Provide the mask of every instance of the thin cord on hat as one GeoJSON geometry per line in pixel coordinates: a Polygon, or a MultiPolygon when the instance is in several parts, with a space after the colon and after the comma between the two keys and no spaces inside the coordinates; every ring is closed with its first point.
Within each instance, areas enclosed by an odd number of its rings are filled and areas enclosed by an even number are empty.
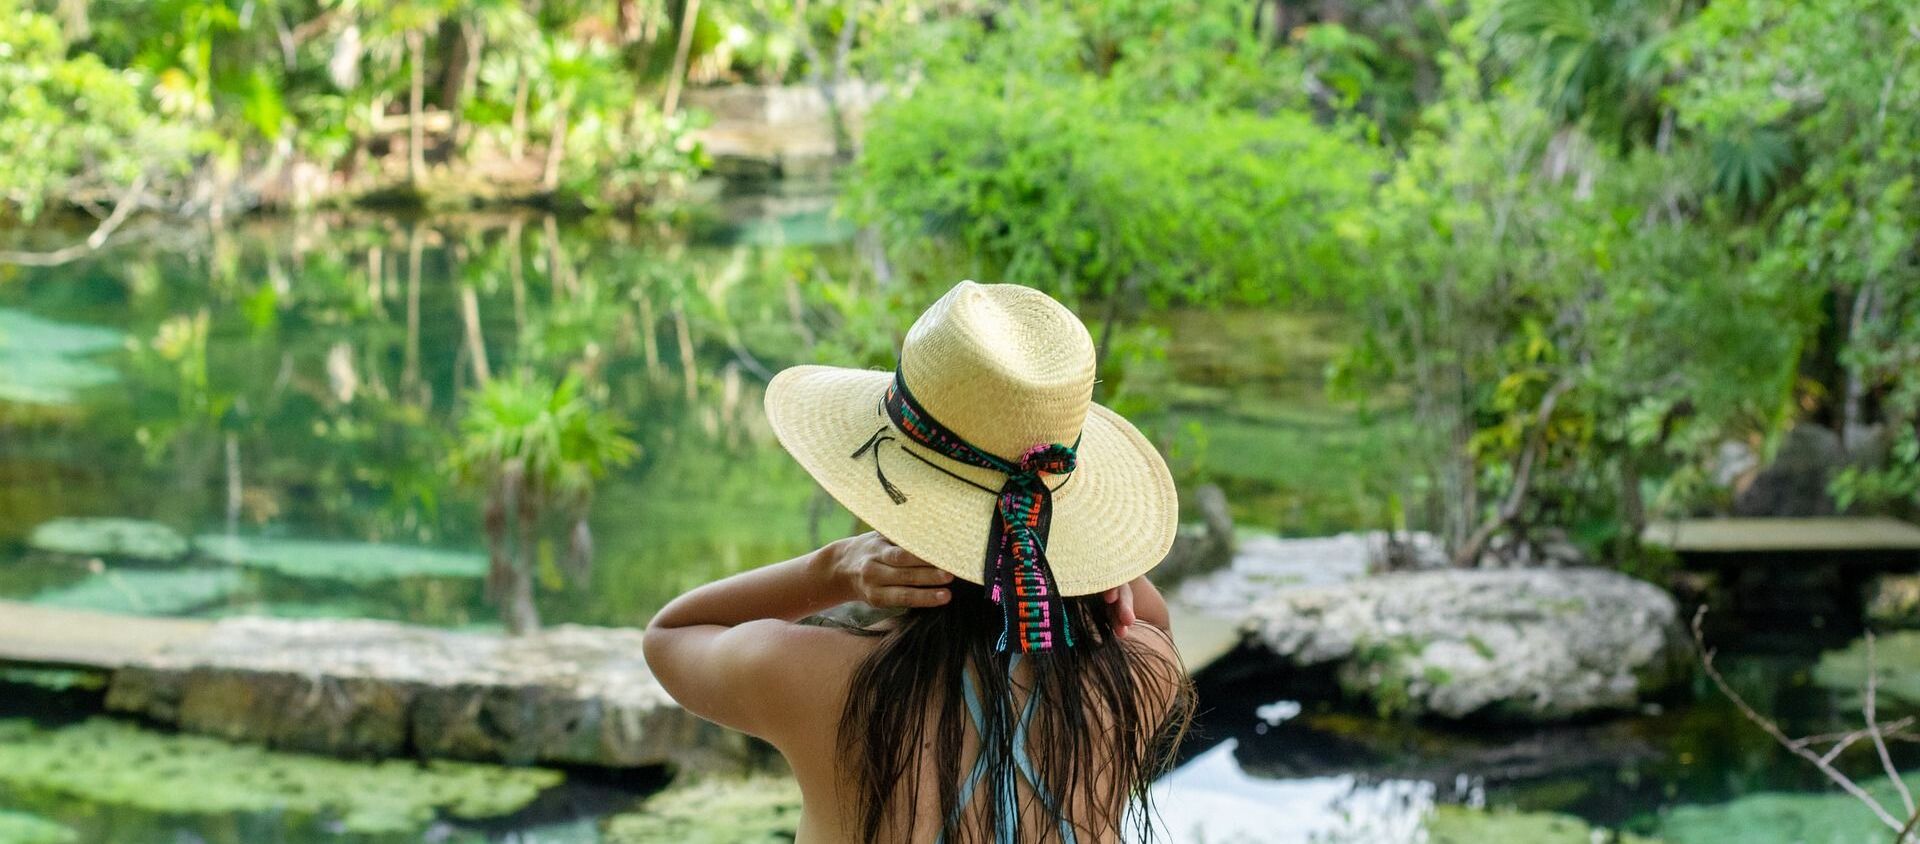
{"type": "MultiPolygon", "coordinates": [[[[878,447],[880,443],[893,441],[897,449],[947,476],[987,493],[998,495],[999,490],[979,483],[944,467],[898,442],[898,438],[891,434],[891,425],[883,423],[850,457],[856,460],[871,450],[878,481],[895,504],[904,504],[909,497],[886,477],[880,463],[878,447]]],[[[1067,474],[1060,482],[1050,487],[1050,492],[1056,493],[1073,479],[1074,474],[1067,474]]],[[[880,416],[887,415],[883,403],[876,408],[880,416]]],[[[1078,437],[1073,447],[1077,450],[1079,443],[1078,437]]]]}

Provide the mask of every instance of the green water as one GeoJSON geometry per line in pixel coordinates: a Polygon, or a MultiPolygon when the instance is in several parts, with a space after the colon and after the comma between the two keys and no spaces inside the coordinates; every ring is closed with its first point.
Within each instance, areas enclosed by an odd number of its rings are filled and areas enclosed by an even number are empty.
{"type": "MultiPolygon", "coordinates": [[[[183,232],[178,242],[134,244],[75,265],[0,271],[0,418],[0,553],[35,563],[0,566],[0,596],[23,597],[66,588],[69,603],[98,594],[112,610],[131,609],[82,555],[31,555],[31,531],[55,518],[110,517],[150,520],[196,540],[197,553],[177,561],[107,560],[108,576],[124,568],[143,594],[180,590],[154,605],[165,614],[361,615],[457,626],[492,623],[476,577],[435,576],[392,563],[405,546],[483,552],[476,496],[451,484],[442,465],[461,388],[474,382],[473,349],[483,348],[489,373],[561,373],[585,360],[606,383],[608,403],[633,423],[642,459],[601,486],[591,519],[598,555],[589,587],[542,592],[541,609],[548,620],[636,625],[676,592],[724,573],[792,555],[845,532],[850,523],[773,443],[759,412],[766,373],[803,360],[883,367],[917,306],[943,290],[951,272],[879,285],[847,245],[775,246],[766,221],[750,222],[744,242],[527,219],[353,217],[253,223],[225,233],[183,232]],[[209,583],[203,569],[232,556],[219,549],[251,541],[299,545],[326,559],[250,568],[228,583],[209,583]]],[[[1341,326],[1308,315],[1267,318],[1194,312],[1160,316],[1122,331],[1140,361],[1125,370],[1129,393],[1114,398],[1136,411],[1188,480],[1226,483],[1244,520],[1307,532],[1380,522],[1368,504],[1366,451],[1322,446],[1369,440],[1364,428],[1319,399],[1318,378],[1341,326]],[[1229,415],[1240,394],[1265,389],[1267,397],[1229,415]],[[1241,331],[1239,344],[1216,347],[1221,326],[1241,331]]]]}
{"type": "MultiPolygon", "coordinates": [[[[638,626],[670,596],[710,578],[800,553],[852,526],[773,442],[759,413],[767,374],[799,361],[883,367],[916,310],[960,277],[991,279],[991,271],[950,255],[889,267],[887,282],[831,219],[733,220],[678,230],[500,215],[420,219],[357,215],[249,222],[217,233],[192,227],[57,268],[0,268],[0,597],[159,615],[387,618],[454,627],[498,627],[482,598],[483,542],[477,497],[451,482],[442,462],[479,355],[492,375],[586,367],[632,427],[642,458],[601,485],[592,511],[595,571],[588,585],[543,584],[538,603],[546,621],[638,626]]],[[[1439,732],[1390,724],[1310,702],[1288,720],[1260,714],[1289,691],[1259,684],[1207,689],[1209,713],[1183,767],[1163,784],[1173,815],[1214,825],[1174,840],[1225,841],[1251,828],[1257,841],[1397,841],[1439,805],[1478,802],[1641,831],[1754,829],[1740,841],[1789,842],[1779,805],[1728,802],[1819,789],[1822,784],[1700,689],[1655,713],[1599,725],[1517,734],[1439,732]]],[[[264,779],[210,779],[201,790],[141,786],[233,767],[230,748],[88,721],[89,691],[42,691],[72,678],[12,675],[0,680],[0,764],[54,766],[54,773],[10,784],[0,771],[0,840],[62,840],[47,822],[87,841],[597,840],[600,819],[634,807],[658,782],[573,772],[530,802],[481,806],[428,781],[384,788],[413,802],[366,804],[315,759],[271,758],[264,779]],[[57,769],[77,746],[91,765],[126,769],[110,781],[64,778],[57,769]]],[[[1404,426],[1388,400],[1363,409],[1326,400],[1324,372],[1352,328],[1327,313],[1186,309],[1127,316],[1102,371],[1104,398],[1135,417],[1168,455],[1183,488],[1220,483],[1242,524],[1304,535],[1382,526],[1406,468],[1404,426]]],[[[1807,732],[1838,727],[1846,707],[1805,683],[1806,654],[1734,659],[1742,688],[1807,732]]],[[[58,244],[65,232],[0,233],[13,246],[58,244]]],[[[1438,820],[1433,833],[1485,835],[1476,821],[1438,820]]],[[[1517,829],[1563,829],[1570,821],[1530,816],[1517,829]]],[[[1792,817],[1861,814],[1829,802],[1792,817]]]]}

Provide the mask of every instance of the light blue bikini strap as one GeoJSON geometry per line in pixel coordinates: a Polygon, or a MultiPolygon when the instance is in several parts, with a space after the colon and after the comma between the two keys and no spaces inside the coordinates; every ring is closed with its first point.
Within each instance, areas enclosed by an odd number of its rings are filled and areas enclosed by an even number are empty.
{"type": "MultiPolygon", "coordinates": [[[[1046,809],[1053,813],[1059,813],[1056,803],[1041,781],[1027,750],[1027,731],[1036,703],[1036,695],[1030,693],[1017,718],[1013,734],[1013,753],[1019,774],[1025,776],[1046,809]]],[[[949,827],[956,823],[986,774],[988,757],[983,748],[977,755],[975,764],[962,784],[948,822],[949,827]]],[[[963,699],[983,743],[987,740],[983,707],[971,675],[963,671],[963,699]]],[[[1008,782],[999,790],[1002,803],[1000,816],[1017,824],[1018,810],[1013,783],[1008,782]]],[[[995,832],[998,844],[1015,844],[1018,831],[1010,825],[995,832]]],[[[1063,844],[1077,844],[1072,825],[1061,815],[1060,834],[1063,844]]],[[[1021,655],[1016,653],[1011,656],[1008,669],[1010,675],[1020,662],[1021,655]]],[[[936,840],[937,844],[944,843],[944,831],[936,840]]]]}

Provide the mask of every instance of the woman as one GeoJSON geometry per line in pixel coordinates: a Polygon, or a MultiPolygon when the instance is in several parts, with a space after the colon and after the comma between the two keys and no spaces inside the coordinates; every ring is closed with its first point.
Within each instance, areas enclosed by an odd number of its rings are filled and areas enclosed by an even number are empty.
{"type": "Polygon", "coordinates": [[[1166,605],[1142,575],[1165,555],[1174,534],[1178,506],[1171,477],[1153,446],[1120,416],[1092,402],[1095,349],[1083,324],[1061,304],[1030,288],[962,282],[915,321],[893,374],[805,365],[779,373],[767,390],[768,418],[779,440],[825,489],[877,532],[840,540],[802,557],[705,585],[674,600],[655,617],[644,638],[647,660],[662,684],[687,710],[765,739],[790,761],[803,796],[801,842],[1100,842],[1152,837],[1146,787],[1168,762],[1190,715],[1191,693],[1170,638],[1166,605]],[[904,611],[886,623],[859,630],[796,624],[802,618],[850,600],[904,611]]]}

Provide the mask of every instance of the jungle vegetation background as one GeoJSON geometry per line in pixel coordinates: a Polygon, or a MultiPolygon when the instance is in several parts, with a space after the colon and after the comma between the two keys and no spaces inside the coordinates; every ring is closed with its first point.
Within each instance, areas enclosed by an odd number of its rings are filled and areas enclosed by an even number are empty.
{"type": "MultiPolygon", "coordinates": [[[[0,0],[0,219],[13,226],[79,217],[93,238],[0,255],[0,266],[64,261],[168,225],[363,203],[429,207],[443,190],[647,229],[696,215],[693,186],[708,163],[680,100],[689,84],[807,84],[832,95],[856,81],[886,90],[858,138],[845,133],[841,212],[875,246],[866,270],[881,287],[945,284],[965,274],[1040,286],[1088,314],[1103,350],[1102,398],[1130,411],[1153,399],[1128,381],[1154,370],[1154,333],[1112,327],[1165,305],[1334,310],[1363,328],[1335,357],[1330,382],[1340,399],[1407,415],[1394,448],[1405,469],[1380,493],[1388,526],[1435,529],[1464,562],[1502,536],[1520,540],[1553,526],[1615,561],[1637,561],[1639,527],[1653,515],[1725,509],[1728,449],[1766,455],[1796,424],[1836,431],[1846,461],[1829,490],[1837,508],[1912,516],[1920,502],[1920,194],[1920,5],[1894,0],[1160,0],[0,0]]],[[[481,485],[525,482],[499,426],[525,416],[578,427],[588,444],[545,479],[562,511],[577,511],[591,475],[630,456],[614,421],[594,417],[590,342],[540,362],[524,393],[476,384],[458,465],[481,485]]],[[[800,295],[842,309],[842,330],[808,351],[837,363],[884,364],[899,316],[925,297],[899,293],[856,303],[828,278],[800,295]]],[[[611,286],[646,283],[659,269],[604,276],[611,286]]],[[[478,255],[500,243],[496,232],[469,244],[478,255]]]]}

